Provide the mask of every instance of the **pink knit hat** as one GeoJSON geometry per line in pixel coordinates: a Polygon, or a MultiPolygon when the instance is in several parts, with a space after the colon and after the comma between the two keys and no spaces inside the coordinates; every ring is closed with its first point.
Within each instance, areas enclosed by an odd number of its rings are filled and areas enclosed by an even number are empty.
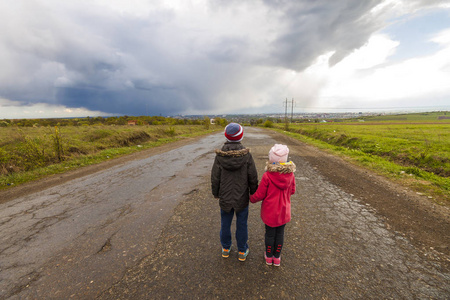
{"type": "Polygon", "coordinates": [[[285,145],[280,144],[276,144],[270,149],[269,154],[269,162],[272,163],[276,162],[280,163],[284,163],[288,161],[287,160],[289,152],[289,148],[285,145]]]}

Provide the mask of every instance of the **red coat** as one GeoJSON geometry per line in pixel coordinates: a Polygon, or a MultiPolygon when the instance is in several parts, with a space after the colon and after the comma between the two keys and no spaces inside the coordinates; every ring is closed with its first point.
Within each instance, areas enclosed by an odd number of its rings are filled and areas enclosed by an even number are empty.
{"type": "Polygon", "coordinates": [[[260,183],[256,192],[250,197],[250,202],[255,203],[262,200],[261,211],[261,220],[267,225],[271,227],[277,227],[285,224],[289,222],[291,218],[291,203],[290,199],[291,195],[295,193],[296,187],[294,171],[295,173],[295,164],[292,162],[283,165],[277,164],[267,164],[267,170],[263,175],[260,183]]]}

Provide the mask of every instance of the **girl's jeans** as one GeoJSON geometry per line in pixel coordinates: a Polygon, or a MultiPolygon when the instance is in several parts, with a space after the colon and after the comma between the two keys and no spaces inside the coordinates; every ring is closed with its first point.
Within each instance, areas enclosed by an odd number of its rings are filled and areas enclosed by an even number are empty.
{"type": "MultiPolygon", "coordinates": [[[[239,212],[236,212],[236,231],[235,235],[239,252],[245,252],[248,248],[248,243],[247,245],[248,237],[248,228],[247,223],[249,211],[248,205],[245,209],[239,212]]],[[[231,226],[233,218],[235,212],[234,209],[227,213],[221,209],[221,221],[220,240],[223,248],[230,249],[232,243],[231,236],[231,226]]]]}
{"type": "Polygon", "coordinates": [[[277,227],[271,227],[267,225],[265,225],[265,227],[266,231],[265,236],[266,256],[269,257],[275,256],[273,257],[279,258],[281,254],[281,250],[283,246],[285,223],[284,225],[277,227]]]}

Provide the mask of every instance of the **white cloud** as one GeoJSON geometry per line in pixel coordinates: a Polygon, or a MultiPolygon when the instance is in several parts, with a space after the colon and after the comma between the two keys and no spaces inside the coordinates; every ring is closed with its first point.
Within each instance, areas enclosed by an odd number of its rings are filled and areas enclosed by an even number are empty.
{"type": "Polygon", "coordinates": [[[435,35],[431,40],[431,41],[444,46],[449,46],[450,44],[450,29],[448,29],[443,31],[442,31],[435,35]]]}
{"type": "Polygon", "coordinates": [[[20,119],[27,118],[31,119],[36,118],[53,118],[76,117],[99,116],[112,116],[112,114],[107,113],[99,111],[93,111],[83,108],[68,108],[64,106],[60,105],[53,105],[45,103],[37,103],[25,106],[20,102],[8,100],[9,99],[0,98],[0,119],[20,119]]]}
{"type": "Polygon", "coordinates": [[[327,80],[327,85],[321,92],[319,98],[322,105],[329,107],[337,107],[341,105],[349,107],[375,107],[386,108],[396,106],[408,107],[421,105],[425,106],[440,105],[444,104],[442,99],[450,96],[450,74],[449,70],[450,62],[450,56],[449,31],[445,31],[436,36],[433,40],[447,46],[433,55],[406,60],[398,63],[390,64],[388,58],[393,54],[398,43],[390,39],[386,36],[376,35],[371,38],[368,44],[350,55],[334,67],[328,69],[322,62],[319,66],[315,66],[327,80]]]}

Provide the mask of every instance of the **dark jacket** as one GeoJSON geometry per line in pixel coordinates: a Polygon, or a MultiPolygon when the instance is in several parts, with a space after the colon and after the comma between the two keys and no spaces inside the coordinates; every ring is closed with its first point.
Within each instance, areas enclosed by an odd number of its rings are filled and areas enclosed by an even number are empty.
{"type": "Polygon", "coordinates": [[[255,193],[258,187],[258,177],[254,161],[248,149],[243,146],[240,142],[226,142],[223,146],[221,150],[216,150],[216,157],[211,172],[211,179],[212,193],[215,198],[219,198],[219,204],[221,209],[229,213],[233,207],[237,213],[247,207],[249,203],[249,194],[255,193]]]}

